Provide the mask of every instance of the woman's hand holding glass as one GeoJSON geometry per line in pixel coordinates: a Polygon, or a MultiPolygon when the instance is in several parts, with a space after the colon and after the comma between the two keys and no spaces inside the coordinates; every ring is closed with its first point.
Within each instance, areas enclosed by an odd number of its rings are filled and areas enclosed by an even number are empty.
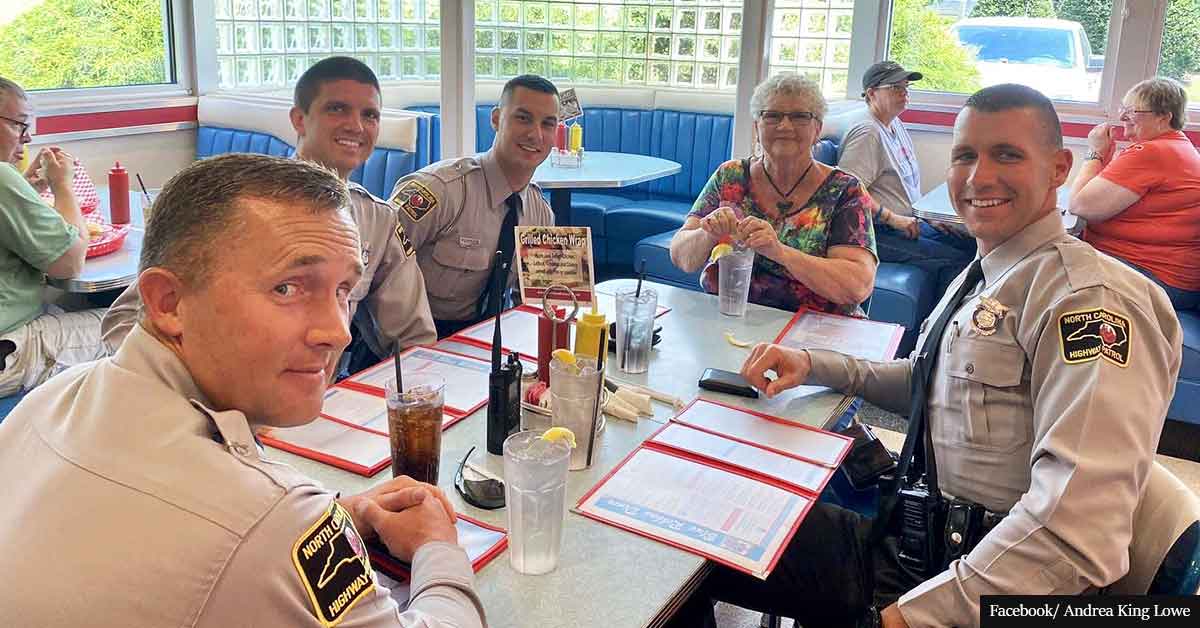
{"type": "Polygon", "coordinates": [[[746,217],[737,224],[737,233],[735,237],[757,253],[778,262],[778,257],[783,247],[773,226],[765,220],[755,217],[746,217]]]}
{"type": "Polygon", "coordinates": [[[738,228],[738,220],[732,207],[723,205],[706,216],[700,219],[700,227],[710,236],[718,242],[730,236],[734,236],[738,228]]]}

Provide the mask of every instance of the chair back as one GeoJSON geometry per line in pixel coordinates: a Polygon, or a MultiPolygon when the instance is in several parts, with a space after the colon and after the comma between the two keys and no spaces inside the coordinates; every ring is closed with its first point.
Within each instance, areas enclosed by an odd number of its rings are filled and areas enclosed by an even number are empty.
{"type": "Polygon", "coordinates": [[[1130,568],[1128,573],[1108,588],[1108,593],[1118,595],[1143,595],[1148,593],[1166,595],[1196,595],[1200,580],[1200,501],[1193,491],[1158,462],[1154,462],[1141,500],[1134,513],[1133,534],[1130,547],[1130,568]]]}

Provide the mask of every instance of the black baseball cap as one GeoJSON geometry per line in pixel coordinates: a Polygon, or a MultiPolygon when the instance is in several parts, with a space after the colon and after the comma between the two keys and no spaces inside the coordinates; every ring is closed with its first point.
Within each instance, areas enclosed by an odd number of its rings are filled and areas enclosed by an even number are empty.
{"type": "Polygon", "coordinates": [[[866,89],[877,87],[881,85],[898,83],[903,80],[914,81],[922,80],[923,76],[920,72],[911,72],[906,70],[899,64],[893,61],[882,61],[869,67],[863,76],[862,83],[864,94],[866,89]]]}

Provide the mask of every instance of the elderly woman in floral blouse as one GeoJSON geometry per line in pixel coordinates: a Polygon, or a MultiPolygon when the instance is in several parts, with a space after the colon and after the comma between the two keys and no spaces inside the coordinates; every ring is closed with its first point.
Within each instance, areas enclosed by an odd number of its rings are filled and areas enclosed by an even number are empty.
{"type": "MultiPolygon", "coordinates": [[[[851,315],[860,314],[859,304],[868,298],[873,288],[877,259],[871,215],[878,211],[875,203],[853,175],[813,160],[811,148],[819,137],[826,104],[816,84],[796,75],[782,74],[771,77],[756,88],[751,100],[754,133],[765,154],[760,158],[727,161],[712,175],[670,246],[673,263],[690,273],[706,263],[714,246],[723,241],[740,242],[757,252],[752,275],[749,299],[754,303],[791,311],[804,307],[820,311],[851,315]]],[[[717,264],[709,262],[701,277],[701,285],[710,293],[717,292],[717,264]]]]}

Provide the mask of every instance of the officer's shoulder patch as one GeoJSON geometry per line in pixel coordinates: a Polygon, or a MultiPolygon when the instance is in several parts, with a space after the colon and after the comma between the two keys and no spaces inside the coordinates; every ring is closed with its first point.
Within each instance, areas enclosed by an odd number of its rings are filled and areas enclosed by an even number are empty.
{"type": "Polygon", "coordinates": [[[399,186],[389,201],[392,205],[405,212],[414,222],[418,222],[438,207],[438,198],[426,185],[415,179],[410,179],[399,186]]]}
{"type": "Polygon", "coordinates": [[[415,249],[402,223],[398,221],[395,230],[395,234],[402,246],[404,253],[408,258],[412,258],[415,253],[415,249]]]}
{"type": "Polygon", "coordinates": [[[1132,328],[1128,318],[1105,308],[1096,308],[1065,313],[1059,316],[1060,343],[1064,362],[1071,364],[1089,362],[1101,358],[1118,366],[1125,367],[1129,364],[1130,358],[1132,328]]]}
{"type": "Polygon", "coordinates": [[[330,628],[337,625],[357,602],[372,593],[375,583],[374,576],[364,544],[347,512],[335,499],[326,513],[298,538],[293,548],[293,560],[301,581],[312,604],[317,618],[323,627],[330,628]]]}

